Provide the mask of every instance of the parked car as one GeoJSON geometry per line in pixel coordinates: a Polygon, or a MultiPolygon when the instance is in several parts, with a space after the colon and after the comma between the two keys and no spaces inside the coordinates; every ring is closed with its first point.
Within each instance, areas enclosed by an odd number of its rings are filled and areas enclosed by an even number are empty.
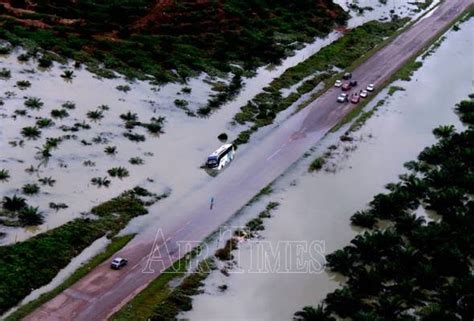
{"type": "Polygon", "coordinates": [[[347,82],[343,84],[341,88],[343,91],[349,91],[351,88],[350,83],[347,82]]]}
{"type": "Polygon", "coordinates": [[[356,93],[352,95],[351,98],[351,103],[356,104],[360,101],[360,96],[356,93]]]}
{"type": "Polygon", "coordinates": [[[343,83],[342,82],[341,80],[336,80],[334,86],[337,87],[341,87],[343,83]]]}
{"type": "Polygon", "coordinates": [[[366,89],[368,89],[366,90],[370,92],[374,91],[375,87],[375,85],[373,84],[369,84],[366,89]]]}
{"type": "Polygon", "coordinates": [[[346,93],[342,93],[338,96],[337,101],[337,102],[342,103],[347,102],[348,100],[348,94],[346,93]]]}
{"type": "Polygon", "coordinates": [[[358,83],[356,80],[351,80],[353,81],[349,81],[351,82],[349,83],[351,87],[356,87],[358,83]]]}
{"type": "Polygon", "coordinates": [[[121,269],[123,267],[128,263],[127,259],[119,257],[117,257],[113,259],[111,263],[111,268],[117,270],[121,269]]]}
{"type": "Polygon", "coordinates": [[[348,72],[344,74],[343,77],[344,80],[348,80],[352,78],[352,74],[348,72]]]}
{"type": "Polygon", "coordinates": [[[366,98],[368,95],[368,91],[366,90],[361,90],[359,96],[363,98],[366,98]]]}

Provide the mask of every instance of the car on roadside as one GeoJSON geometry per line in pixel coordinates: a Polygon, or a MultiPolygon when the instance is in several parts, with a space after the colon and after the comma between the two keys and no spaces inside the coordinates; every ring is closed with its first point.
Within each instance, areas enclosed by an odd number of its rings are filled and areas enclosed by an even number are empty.
{"type": "Polygon", "coordinates": [[[368,89],[366,90],[370,92],[374,91],[375,87],[375,85],[373,84],[369,84],[366,89],[368,89]]]}
{"type": "Polygon", "coordinates": [[[352,78],[352,74],[348,72],[346,72],[343,76],[342,78],[345,80],[348,80],[352,78]]]}
{"type": "Polygon", "coordinates": [[[350,103],[357,104],[360,100],[360,96],[356,93],[354,93],[351,97],[350,101],[352,102],[350,103]]]}
{"type": "Polygon", "coordinates": [[[111,263],[111,268],[117,270],[118,270],[127,265],[128,261],[127,259],[121,257],[117,257],[113,259],[111,263]]]}
{"type": "Polygon", "coordinates": [[[347,82],[345,83],[341,86],[342,91],[349,91],[351,88],[350,83],[347,82]]]}
{"type": "Polygon", "coordinates": [[[351,80],[349,83],[351,87],[356,87],[358,84],[359,83],[355,80],[351,80]]]}
{"type": "Polygon", "coordinates": [[[336,80],[334,86],[337,87],[341,87],[343,83],[341,80],[336,80]]]}
{"type": "Polygon", "coordinates": [[[361,90],[359,96],[363,98],[366,98],[368,95],[368,91],[366,90],[361,90]]]}
{"type": "Polygon", "coordinates": [[[348,100],[348,94],[346,93],[342,93],[338,96],[337,101],[337,102],[342,103],[347,102],[348,100]]]}

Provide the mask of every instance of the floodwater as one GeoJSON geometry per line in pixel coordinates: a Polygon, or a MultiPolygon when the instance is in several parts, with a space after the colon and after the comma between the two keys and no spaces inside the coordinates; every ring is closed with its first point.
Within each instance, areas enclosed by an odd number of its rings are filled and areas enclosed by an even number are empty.
{"type": "MultiPolygon", "coordinates": [[[[89,211],[93,206],[111,198],[136,185],[148,185],[153,192],[160,193],[168,189],[172,190],[171,196],[162,202],[172,203],[204,185],[212,178],[199,168],[208,154],[219,146],[218,135],[225,131],[232,140],[245,127],[229,124],[240,107],[286,70],[302,61],[341,36],[340,32],[333,32],[323,39],[317,39],[272,68],[258,68],[255,78],[245,79],[245,87],[237,98],[206,119],[188,117],[174,105],[174,99],[186,99],[189,103],[189,109],[194,110],[205,103],[212,92],[211,87],[206,81],[210,78],[204,74],[190,80],[186,87],[193,89],[189,95],[181,92],[184,85],[171,83],[161,87],[154,87],[145,82],[137,81],[128,84],[132,89],[126,93],[117,90],[116,86],[128,83],[123,79],[98,79],[86,70],[75,70],[75,78],[70,82],[64,81],[60,76],[64,69],[73,69],[70,61],[67,67],[56,64],[50,70],[40,71],[36,69],[36,62],[19,63],[16,58],[21,50],[0,58],[0,68],[11,69],[12,79],[0,81],[0,95],[5,103],[0,108],[1,125],[0,130],[1,169],[9,170],[11,177],[7,183],[0,183],[0,197],[20,194],[23,184],[37,183],[40,177],[51,177],[56,180],[55,186],[42,186],[39,195],[26,197],[31,206],[38,206],[45,217],[45,223],[33,229],[0,227],[0,232],[6,233],[6,237],[0,240],[1,245],[16,242],[63,224],[89,211]],[[136,112],[140,121],[147,122],[153,117],[164,116],[166,120],[164,127],[165,133],[156,137],[150,135],[142,128],[137,128],[132,131],[146,136],[146,141],[141,143],[132,142],[122,135],[126,130],[119,116],[129,111],[136,112]],[[24,147],[13,147],[10,142],[18,142],[23,139],[20,134],[21,128],[34,125],[37,117],[50,117],[51,109],[58,109],[65,101],[73,101],[76,105],[75,110],[68,110],[69,117],[54,120],[56,125],[42,130],[42,136],[36,140],[24,140],[24,147]],[[77,136],[62,142],[47,163],[43,163],[34,157],[48,137],[59,137],[66,134],[77,136]],[[131,176],[121,179],[111,178],[111,186],[99,188],[91,184],[92,177],[106,177],[108,169],[120,166],[127,168],[131,176]],[[36,111],[29,111],[27,116],[14,116],[15,110],[22,109],[25,97],[39,97],[44,103],[43,109],[36,111]],[[86,119],[86,113],[104,104],[111,109],[104,111],[104,118],[96,122],[86,119]],[[65,133],[58,127],[62,125],[70,126],[83,121],[91,125],[91,129],[65,133]],[[21,90],[15,86],[16,81],[28,79],[33,84],[29,89],[21,90]],[[68,204],[68,208],[57,211],[49,209],[49,202],[68,204]],[[97,135],[106,138],[107,142],[84,145],[81,141],[91,142],[97,135]],[[104,153],[105,146],[117,146],[117,155],[109,156],[104,153]],[[128,160],[133,157],[141,157],[145,165],[131,165],[128,160]],[[36,173],[24,171],[31,166],[37,169],[36,173]],[[14,92],[14,96],[8,98],[6,92],[14,92]],[[85,166],[83,162],[91,162],[95,166],[85,166]]],[[[352,27],[370,20],[384,17],[386,9],[376,5],[369,16],[356,16],[348,24],[352,27]]],[[[141,217],[134,220],[130,227],[130,231],[137,232],[149,224],[153,217],[141,217]]],[[[400,7],[409,7],[408,1],[400,1],[400,7]]],[[[414,16],[413,12],[407,9],[404,13],[414,16]]]]}
{"type": "MultiPolygon", "coordinates": [[[[357,231],[350,227],[349,218],[356,211],[364,208],[375,194],[383,191],[386,184],[397,180],[398,175],[404,172],[403,163],[415,158],[423,148],[435,142],[432,131],[438,125],[453,124],[458,128],[463,127],[453,110],[454,105],[473,91],[474,67],[471,60],[464,58],[474,56],[474,41],[470,31],[474,26],[473,19],[461,25],[461,31],[456,32],[450,31],[447,38],[432,56],[425,58],[423,67],[415,73],[411,82],[397,81],[394,85],[403,86],[407,91],[399,91],[389,97],[386,90],[380,93],[366,108],[372,108],[379,99],[386,98],[386,102],[360,130],[352,134],[356,139],[356,143],[339,143],[338,137],[343,131],[327,136],[315,149],[312,156],[302,160],[274,183],[274,192],[253,206],[245,209],[243,215],[247,217],[256,216],[268,201],[277,201],[282,204],[265,223],[266,228],[255,242],[242,243],[235,254],[238,259],[233,271],[245,273],[232,273],[228,277],[216,270],[205,282],[205,293],[194,297],[193,310],[180,315],[187,320],[290,320],[294,312],[306,305],[316,305],[331,291],[338,287],[338,279],[327,273],[246,273],[255,269],[255,258],[260,255],[258,243],[267,242],[276,248],[281,241],[324,241],[324,252],[328,254],[349,243],[357,231]],[[307,173],[307,168],[312,159],[325,152],[330,144],[339,144],[331,163],[337,163],[335,173],[333,166],[314,174],[307,173]],[[219,287],[226,284],[228,289],[222,292],[219,287]]],[[[284,266],[284,255],[277,262],[284,266]]]]}

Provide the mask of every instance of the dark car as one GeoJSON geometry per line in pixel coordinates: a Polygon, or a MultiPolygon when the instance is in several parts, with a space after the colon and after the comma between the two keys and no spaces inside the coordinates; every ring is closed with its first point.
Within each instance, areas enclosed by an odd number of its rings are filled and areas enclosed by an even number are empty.
{"type": "Polygon", "coordinates": [[[119,257],[115,258],[114,258],[111,263],[111,268],[117,270],[118,270],[123,267],[128,263],[127,259],[119,257]]]}
{"type": "Polygon", "coordinates": [[[348,72],[344,74],[342,78],[345,80],[348,80],[352,78],[352,74],[348,72]]]}
{"type": "Polygon", "coordinates": [[[351,82],[350,80],[350,86],[352,87],[356,87],[358,83],[357,82],[356,80],[352,80],[351,82]]]}

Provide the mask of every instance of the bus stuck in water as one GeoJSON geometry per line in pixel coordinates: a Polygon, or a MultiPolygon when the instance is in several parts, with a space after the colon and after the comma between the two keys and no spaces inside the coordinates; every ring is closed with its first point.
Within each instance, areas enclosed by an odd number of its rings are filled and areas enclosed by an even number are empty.
{"type": "Polygon", "coordinates": [[[224,144],[211,154],[208,157],[206,163],[206,167],[210,169],[220,170],[221,169],[225,167],[226,165],[232,161],[235,155],[235,148],[233,144],[224,144]]]}

